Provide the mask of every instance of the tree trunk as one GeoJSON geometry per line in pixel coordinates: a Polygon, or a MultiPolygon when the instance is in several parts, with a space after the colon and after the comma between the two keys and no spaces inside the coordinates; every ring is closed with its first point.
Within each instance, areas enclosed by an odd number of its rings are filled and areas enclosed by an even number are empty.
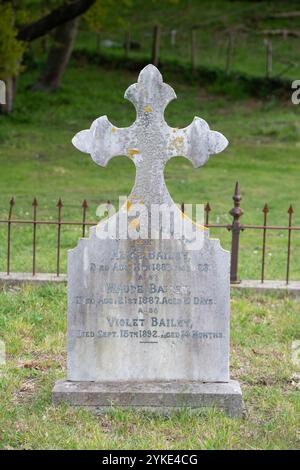
{"type": "Polygon", "coordinates": [[[67,22],[56,28],[54,36],[54,44],[50,50],[44,70],[38,82],[33,88],[40,90],[41,89],[49,91],[56,90],[60,85],[62,77],[71,55],[78,27],[78,18],[67,22]]]}
{"type": "Polygon", "coordinates": [[[9,77],[4,81],[5,83],[5,87],[4,92],[0,94],[5,96],[4,102],[0,101],[0,114],[9,114],[12,112],[13,106],[13,100],[15,95],[16,87],[16,77],[9,77]]]}
{"type": "Polygon", "coordinates": [[[196,41],[197,39],[196,34],[197,34],[195,29],[192,29],[191,34],[191,62],[192,70],[195,71],[196,67],[196,52],[197,54],[196,47],[196,41]]]}
{"type": "Polygon", "coordinates": [[[152,52],[152,56],[151,61],[153,65],[158,66],[159,58],[160,40],[161,30],[159,25],[155,25],[153,31],[153,37],[152,52]]]}

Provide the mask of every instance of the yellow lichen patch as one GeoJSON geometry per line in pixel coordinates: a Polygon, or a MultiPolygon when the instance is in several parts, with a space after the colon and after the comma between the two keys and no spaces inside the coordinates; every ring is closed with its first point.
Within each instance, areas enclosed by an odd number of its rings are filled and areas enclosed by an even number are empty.
{"type": "Polygon", "coordinates": [[[148,105],[144,107],[144,111],[145,113],[149,113],[152,112],[152,109],[150,105],[148,105]]]}
{"type": "Polygon", "coordinates": [[[137,219],[133,219],[129,224],[131,227],[137,229],[135,228],[139,227],[139,221],[137,219]]]}
{"type": "Polygon", "coordinates": [[[116,132],[116,128],[114,127],[112,127],[112,133],[115,133],[116,132]]]}
{"type": "Polygon", "coordinates": [[[171,145],[175,148],[178,153],[182,148],[184,138],[179,136],[175,138],[172,141],[171,145]]]}
{"type": "Polygon", "coordinates": [[[127,200],[127,206],[126,207],[127,211],[129,211],[132,205],[132,202],[129,200],[127,200]]]}
{"type": "Polygon", "coordinates": [[[174,128],[173,131],[173,132],[177,132],[178,130],[178,128],[174,128]]]}
{"type": "Polygon", "coordinates": [[[134,155],[139,154],[139,150],[138,149],[134,149],[130,148],[128,151],[128,156],[131,158],[133,158],[134,155]]]}
{"type": "Polygon", "coordinates": [[[201,230],[208,231],[209,229],[203,225],[198,223],[194,221],[186,214],[182,212],[181,211],[181,216],[183,219],[187,219],[188,220],[194,225],[201,230]]]}

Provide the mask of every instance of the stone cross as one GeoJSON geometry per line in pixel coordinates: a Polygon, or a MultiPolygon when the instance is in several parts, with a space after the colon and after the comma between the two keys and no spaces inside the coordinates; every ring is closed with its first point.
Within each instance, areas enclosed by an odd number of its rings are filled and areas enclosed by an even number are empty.
{"type": "Polygon", "coordinates": [[[211,155],[218,153],[226,148],[228,141],[221,133],[211,130],[205,120],[195,117],[192,123],[185,128],[180,129],[169,127],[164,118],[164,111],[169,102],[177,97],[174,91],[168,84],[163,82],[162,76],[156,67],[148,64],[139,75],[138,82],[130,86],[125,93],[125,98],[132,102],[136,108],[137,118],[131,126],[124,128],[118,128],[111,123],[106,116],[102,116],[94,121],[89,130],[84,130],[76,134],[72,141],[73,145],[83,152],[89,153],[94,161],[101,166],[106,166],[110,159],[116,156],[126,156],[132,159],[136,167],[136,174],[135,185],[128,199],[140,200],[148,207],[151,203],[173,205],[174,204],[164,182],[164,167],[169,159],[176,156],[183,156],[190,160],[195,167],[203,166],[211,155]]]}
{"type": "Polygon", "coordinates": [[[164,120],[164,108],[175,96],[173,89],[163,82],[161,74],[154,66],[148,65],[141,73],[137,83],[129,87],[125,95],[135,106],[137,114],[135,122],[127,128],[118,128],[112,125],[105,116],[95,120],[90,129],[79,132],[73,139],[74,146],[90,154],[95,162],[104,167],[113,156],[123,155],[132,159],[136,167],[136,181],[128,201],[119,211],[90,229],[88,238],[81,238],[77,246],[68,252],[68,380],[58,381],[53,390],[54,403],[64,402],[104,410],[114,405],[166,412],[182,407],[200,408],[210,406],[224,408],[231,416],[241,416],[243,409],[241,390],[237,382],[229,379],[230,254],[221,247],[219,240],[209,238],[206,230],[190,218],[188,224],[199,228],[198,232],[206,235],[195,238],[195,244],[185,231],[181,233],[175,221],[187,219],[171,199],[164,181],[164,166],[172,156],[185,156],[195,167],[204,165],[209,156],[224,149],[228,143],[224,136],[211,130],[204,120],[197,118],[185,129],[170,128],[164,120]],[[146,216],[140,223],[141,233],[151,221],[151,237],[131,238],[125,230],[116,236],[100,237],[102,227],[132,216],[132,206],[144,203],[146,216]],[[152,204],[167,206],[166,213],[173,212],[174,228],[169,237],[165,237],[166,219],[161,218],[153,235],[152,229],[152,204]]]}

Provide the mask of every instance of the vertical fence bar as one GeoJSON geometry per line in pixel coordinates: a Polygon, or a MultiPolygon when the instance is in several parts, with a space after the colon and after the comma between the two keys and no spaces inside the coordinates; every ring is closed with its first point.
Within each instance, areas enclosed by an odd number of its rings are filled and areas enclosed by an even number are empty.
{"type": "Polygon", "coordinates": [[[196,68],[196,57],[197,51],[196,47],[197,37],[197,33],[196,29],[192,29],[191,34],[191,65],[193,72],[196,68]]]}
{"type": "Polygon", "coordinates": [[[290,269],[291,249],[291,234],[292,230],[291,229],[292,223],[293,209],[291,204],[288,210],[289,217],[288,228],[288,239],[287,258],[287,262],[286,279],[286,283],[288,286],[289,282],[290,269]]]}
{"type": "Polygon", "coordinates": [[[266,52],[266,76],[269,80],[271,78],[272,74],[272,67],[273,57],[272,46],[272,42],[268,37],[266,40],[265,38],[266,52]]]}
{"type": "Polygon", "coordinates": [[[205,225],[208,225],[209,223],[209,214],[211,210],[211,208],[209,202],[207,202],[204,208],[205,214],[205,225]]]}
{"type": "Polygon", "coordinates": [[[36,231],[37,209],[38,203],[36,198],[35,197],[32,204],[33,208],[33,242],[32,261],[32,275],[35,276],[36,272],[36,231]]]}
{"type": "Polygon", "coordinates": [[[61,229],[61,211],[63,204],[61,200],[61,198],[59,198],[57,205],[58,211],[57,230],[57,268],[56,273],[58,277],[60,273],[60,249],[61,229]]]}
{"type": "Polygon", "coordinates": [[[131,45],[130,32],[128,29],[125,33],[124,48],[125,53],[125,57],[127,58],[129,57],[130,47],[131,45]]]}
{"type": "Polygon", "coordinates": [[[85,237],[86,219],[86,213],[88,206],[88,204],[85,198],[82,204],[82,237],[85,237]]]}
{"type": "Polygon", "coordinates": [[[152,52],[152,56],[151,61],[153,65],[158,66],[159,59],[160,39],[161,33],[161,29],[159,25],[155,25],[153,29],[153,35],[152,52]]]}
{"type": "Polygon", "coordinates": [[[8,229],[7,248],[7,275],[11,274],[10,273],[11,255],[11,220],[13,207],[15,203],[14,198],[12,197],[9,202],[9,207],[8,222],[8,229]]]}
{"type": "Polygon", "coordinates": [[[232,60],[234,44],[234,40],[233,31],[230,30],[228,33],[228,40],[226,56],[226,74],[228,77],[231,73],[232,65],[232,60]]]}
{"type": "Polygon", "coordinates": [[[230,228],[232,233],[231,252],[231,258],[230,279],[231,283],[239,283],[240,281],[238,278],[238,267],[239,245],[240,232],[242,228],[239,218],[243,215],[244,211],[240,206],[240,202],[242,198],[240,192],[240,186],[238,181],[235,187],[234,195],[233,196],[234,206],[229,213],[233,218],[232,224],[230,228]]]}
{"type": "Polygon", "coordinates": [[[264,217],[264,223],[262,247],[262,262],[261,279],[261,283],[264,283],[265,273],[265,264],[266,246],[266,234],[267,228],[266,230],[267,221],[267,217],[269,210],[268,206],[269,205],[265,204],[263,209],[264,217]]]}

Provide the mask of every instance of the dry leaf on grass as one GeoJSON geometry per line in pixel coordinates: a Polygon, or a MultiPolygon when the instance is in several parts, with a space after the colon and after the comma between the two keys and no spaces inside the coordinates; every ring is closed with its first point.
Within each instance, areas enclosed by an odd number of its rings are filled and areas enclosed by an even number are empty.
{"type": "Polygon", "coordinates": [[[20,390],[22,392],[24,392],[33,391],[35,387],[35,384],[31,382],[24,382],[21,387],[20,390]]]}

